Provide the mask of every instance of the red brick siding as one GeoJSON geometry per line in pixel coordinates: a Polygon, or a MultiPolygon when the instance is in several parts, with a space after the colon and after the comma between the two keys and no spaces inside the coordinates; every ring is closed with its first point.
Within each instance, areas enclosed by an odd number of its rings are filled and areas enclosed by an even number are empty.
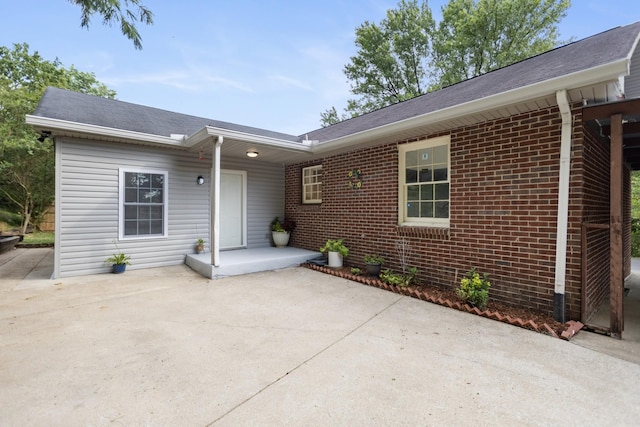
{"type": "MultiPolygon", "coordinates": [[[[396,245],[404,239],[412,248],[406,264],[418,267],[424,282],[455,287],[463,274],[472,266],[489,274],[492,282],[491,297],[552,313],[553,307],[558,180],[561,118],[556,108],[550,108],[428,136],[451,135],[450,226],[448,231],[418,227],[398,227],[398,161],[397,146],[408,141],[390,141],[384,145],[327,157],[319,161],[287,166],[286,172],[286,215],[295,219],[299,225],[292,237],[294,246],[317,249],[329,238],[344,238],[351,251],[346,263],[362,266],[364,253],[378,253],[385,257],[387,267],[397,270],[401,268],[396,245]],[[313,206],[301,205],[301,167],[319,163],[323,165],[323,204],[313,206]],[[359,191],[349,188],[347,174],[354,169],[362,170],[363,187],[359,191]]],[[[567,284],[567,295],[570,318],[580,317],[580,251],[581,187],[577,175],[583,159],[578,155],[572,166],[567,284]]],[[[574,141],[581,142],[581,133],[574,132],[574,141]]],[[[573,151],[579,155],[581,148],[579,144],[573,151]]],[[[578,118],[574,129],[582,127],[578,118]]]]}

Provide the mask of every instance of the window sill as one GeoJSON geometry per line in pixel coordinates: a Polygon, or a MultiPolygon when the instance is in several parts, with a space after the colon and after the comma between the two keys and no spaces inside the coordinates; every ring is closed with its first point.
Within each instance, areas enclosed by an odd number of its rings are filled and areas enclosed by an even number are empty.
{"type": "Polygon", "coordinates": [[[402,225],[398,225],[396,228],[396,233],[402,237],[425,238],[444,240],[450,240],[450,227],[422,226],[418,226],[408,225],[406,226],[402,225]]]}

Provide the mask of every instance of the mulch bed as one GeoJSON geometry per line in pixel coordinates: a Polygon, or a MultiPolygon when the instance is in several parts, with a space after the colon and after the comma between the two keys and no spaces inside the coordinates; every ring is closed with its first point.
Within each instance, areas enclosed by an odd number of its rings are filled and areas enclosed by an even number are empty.
{"type": "Polygon", "coordinates": [[[440,287],[423,285],[417,286],[400,287],[386,284],[376,277],[357,275],[352,274],[349,268],[336,269],[307,263],[304,267],[350,280],[437,304],[467,312],[558,338],[569,340],[584,326],[581,322],[571,321],[564,324],[556,321],[553,317],[534,310],[518,307],[497,301],[489,300],[484,310],[480,310],[465,303],[456,295],[454,290],[440,287]]]}

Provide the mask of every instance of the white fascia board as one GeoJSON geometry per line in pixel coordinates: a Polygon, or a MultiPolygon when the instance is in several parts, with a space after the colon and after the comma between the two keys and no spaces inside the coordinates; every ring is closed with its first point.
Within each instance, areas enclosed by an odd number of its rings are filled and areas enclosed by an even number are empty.
{"type": "Polygon", "coordinates": [[[97,135],[112,138],[119,140],[130,140],[161,145],[167,145],[175,147],[180,147],[184,144],[182,139],[177,139],[151,134],[120,129],[87,124],[63,120],[30,115],[26,115],[26,123],[43,130],[52,130],[67,131],[73,133],[97,135]]]}
{"type": "Polygon", "coordinates": [[[428,123],[436,123],[508,105],[526,101],[555,93],[559,90],[577,88],[617,79],[622,75],[629,75],[629,59],[626,58],[600,66],[511,90],[491,96],[478,99],[382,126],[331,140],[312,144],[312,153],[321,153],[363,142],[369,139],[382,137],[407,130],[428,123]]]}
{"type": "Polygon", "coordinates": [[[274,138],[243,132],[209,126],[206,127],[197,132],[186,139],[184,145],[190,148],[208,138],[216,136],[221,136],[226,140],[236,140],[254,144],[257,146],[266,146],[290,151],[311,153],[311,148],[309,145],[282,139],[274,138]]]}

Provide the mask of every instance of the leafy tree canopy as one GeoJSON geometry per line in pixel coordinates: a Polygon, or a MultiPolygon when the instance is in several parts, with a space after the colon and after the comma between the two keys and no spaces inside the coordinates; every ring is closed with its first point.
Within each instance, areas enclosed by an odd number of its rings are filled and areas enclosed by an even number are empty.
{"type": "Polygon", "coordinates": [[[52,61],[46,60],[36,52],[30,54],[28,44],[16,44],[11,48],[0,46],[0,204],[23,215],[23,232],[32,220],[37,223],[39,217],[54,199],[53,143],[49,140],[39,141],[39,136],[30,125],[25,124],[25,115],[34,111],[47,86],[54,86],[103,97],[114,98],[116,93],[97,80],[94,74],[80,71],[74,67],[66,68],[56,59],[52,61]]]}
{"type": "Polygon", "coordinates": [[[350,100],[342,115],[333,106],[321,114],[321,124],[325,126],[353,117],[486,73],[551,49],[559,44],[557,24],[565,15],[571,0],[451,0],[442,7],[442,20],[436,24],[426,1],[401,0],[397,8],[387,11],[386,17],[378,24],[367,22],[356,28],[356,45],[358,50],[343,70],[351,85],[351,93],[357,97],[350,100]]]}
{"type": "Polygon", "coordinates": [[[148,9],[138,0],[68,0],[72,3],[81,7],[81,26],[87,28],[90,26],[92,15],[97,14],[103,18],[103,24],[110,25],[119,23],[122,34],[133,42],[136,49],[142,49],[142,39],[136,27],[137,22],[149,25],[153,24],[153,13],[148,9]]]}

